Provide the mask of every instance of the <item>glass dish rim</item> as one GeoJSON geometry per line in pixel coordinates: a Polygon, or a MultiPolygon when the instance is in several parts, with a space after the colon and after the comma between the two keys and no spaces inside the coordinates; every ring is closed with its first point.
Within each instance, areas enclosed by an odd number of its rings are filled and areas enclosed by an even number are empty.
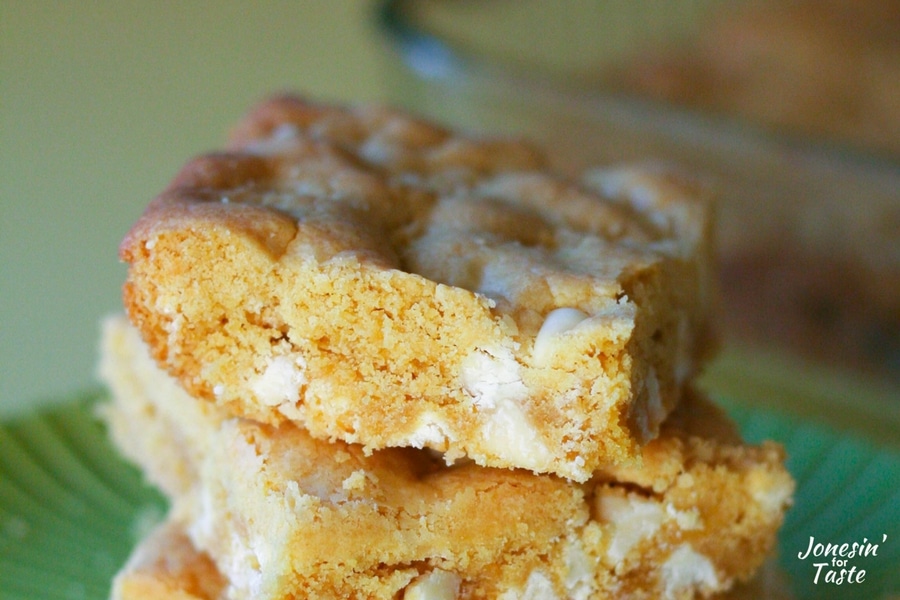
{"type": "Polygon", "coordinates": [[[409,71],[424,82],[452,85],[474,86],[500,82],[512,88],[540,94],[556,105],[579,104],[582,108],[596,106],[620,114],[630,114],[654,120],[675,123],[700,131],[717,130],[729,136],[748,139],[755,144],[769,145],[829,162],[837,161],[853,168],[900,174],[900,157],[838,141],[831,141],[797,133],[774,131],[763,126],[724,115],[711,114],[700,109],[694,109],[643,96],[599,88],[588,91],[566,84],[562,77],[553,77],[546,73],[534,74],[519,66],[479,56],[430,31],[411,14],[411,0],[377,0],[373,13],[376,33],[409,71]]]}

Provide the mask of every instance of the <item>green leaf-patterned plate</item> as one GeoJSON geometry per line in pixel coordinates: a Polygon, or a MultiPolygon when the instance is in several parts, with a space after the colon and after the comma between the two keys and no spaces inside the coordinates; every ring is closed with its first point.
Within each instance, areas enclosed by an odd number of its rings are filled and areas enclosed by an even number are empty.
{"type": "Polygon", "coordinates": [[[162,518],[166,505],[162,497],[144,483],[141,476],[133,467],[122,460],[111,445],[93,410],[100,393],[88,393],[73,401],[31,416],[14,419],[0,426],[0,599],[5,600],[104,600],[108,597],[111,577],[124,562],[133,546],[151,526],[162,518]]]}
{"type": "MultiPolygon", "coordinates": [[[[136,470],[120,458],[107,439],[104,428],[95,417],[94,408],[102,393],[96,392],[33,415],[11,419],[0,426],[0,600],[103,600],[108,597],[110,580],[139,538],[165,514],[165,500],[145,484],[136,470]]],[[[723,401],[750,440],[773,439],[783,442],[789,454],[788,465],[798,482],[795,507],[790,511],[780,539],[778,565],[796,598],[885,598],[900,594],[900,454],[895,449],[778,411],[749,407],[736,401],[723,401]],[[845,562],[842,583],[837,584],[841,563],[845,562]],[[854,542],[863,546],[851,555],[854,542]]]]}

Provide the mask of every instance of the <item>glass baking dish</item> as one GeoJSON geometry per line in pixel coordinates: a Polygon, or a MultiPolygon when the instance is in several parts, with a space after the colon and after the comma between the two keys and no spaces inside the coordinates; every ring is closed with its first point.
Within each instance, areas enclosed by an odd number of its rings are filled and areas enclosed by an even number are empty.
{"type": "MultiPolygon", "coordinates": [[[[750,43],[765,33],[730,23],[724,29],[715,24],[724,9],[754,7],[757,3],[702,0],[676,2],[575,0],[560,3],[535,0],[387,0],[378,5],[378,26],[386,45],[385,60],[391,102],[453,126],[477,132],[527,136],[548,151],[556,169],[570,174],[592,165],[662,161],[677,164],[705,179],[719,193],[719,245],[726,331],[732,345],[785,349],[811,359],[900,381],[900,150],[900,137],[890,135],[900,125],[887,110],[881,143],[770,121],[726,107],[689,103],[634,84],[632,73],[654,73],[653,60],[663,64],[686,48],[703,48],[702,38],[715,29],[719,44],[759,52],[760,46],[780,53],[769,67],[772,82],[790,79],[789,74],[775,75],[779,56],[809,53],[808,28],[801,27],[792,45],[790,28],[781,23],[778,40],[750,43]]],[[[798,1],[793,13],[781,2],[777,14],[794,14],[796,20],[820,19],[817,6],[861,13],[875,0],[798,1]]],[[[868,89],[900,85],[900,56],[884,52],[884,81],[875,81],[868,89]]],[[[796,112],[808,112],[794,95],[779,99],[777,89],[764,98],[764,105],[780,102],[796,112]]],[[[837,16],[837,30],[845,21],[858,29],[879,20],[837,16]]],[[[900,36],[891,36],[880,44],[900,49],[900,36]]],[[[822,94],[824,110],[834,103],[829,94],[822,94]]],[[[800,59],[785,60],[795,72],[800,59]]],[[[890,26],[900,14],[881,18],[890,26]]],[[[844,41],[840,53],[853,52],[844,41]]]]}

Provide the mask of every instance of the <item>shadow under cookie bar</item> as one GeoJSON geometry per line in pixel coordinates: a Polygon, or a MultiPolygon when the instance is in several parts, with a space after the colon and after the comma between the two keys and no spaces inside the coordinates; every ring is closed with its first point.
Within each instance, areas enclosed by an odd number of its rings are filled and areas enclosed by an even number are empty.
{"type": "Polygon", "coordinates": [[[727,417],[693,391],[666,422],[659,437],[644,448],[642,468],[622,467],[598,472],[585,484],[519,470],[484,468],[469,462],[449,467],[428,452],[414,449],[388,449],[366,455],[359,446],[317,440],[289,422],[274,426],[233,417],[191,397],[154,364],[135,331],[121,319],[107,322],[101,370],[114,398],[105,410],[115,442],[172,500],[172,521],[181,524],[195,547],[209,556],[226,579],[229,597],[267,599],[307,596],[321,598],[392,598],[403,591],[411,598],[419,587],[436,586],[450,597],[521,597],[529,593],[561,598],[628,597],[686,597],[728,589],[735,581],[748,579],[770,553],[794,487],[777,444],[743,445],[727,417]]]}
{"type": "Polygon", "coordinates": [[[583,481],[604,464],[632,462],[678,402],[683,384],[699,370],[712,350],[711,220],[708,194],[689,179],[659,167],[626,167],[588,172],[581,181],[568,181],[546,170],[541,157],[524,143],[466,137],[388,109],[330,107],[279,97],[262,105],[238,125],[226,152],[203,156],[188,164],[163,193],[153,201],[122,243],[121,256],[130,265],[124,295],[126,309],[159,363],[192,393],[239,415],[274,424],[293,420],[318,438],[360,443],[370,450],[388,447],[426,447],[488,466],[523,468],[583,481]]]}

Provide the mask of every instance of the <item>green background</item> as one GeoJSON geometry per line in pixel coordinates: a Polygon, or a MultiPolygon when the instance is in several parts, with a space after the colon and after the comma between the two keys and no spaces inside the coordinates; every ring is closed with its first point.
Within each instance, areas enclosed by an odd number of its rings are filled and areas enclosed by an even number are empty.
{"type": "Polygon", "coordinates": [[[117,244],[146,204],[191,156],[220,146],[230,126],[255,102],[271,92],[292,89],[326,100],[381,100],[384,96],[381,54],[370,14],[374,3],[367,0],[310,0],[242,2],[232,0],[184,1],[89,0],[84,2],[0,0],[0,416],[21,412],[23,408],[92,383],[99,317],[120,307],[119,290],[125,272],[117,257],[117,244]]]}

